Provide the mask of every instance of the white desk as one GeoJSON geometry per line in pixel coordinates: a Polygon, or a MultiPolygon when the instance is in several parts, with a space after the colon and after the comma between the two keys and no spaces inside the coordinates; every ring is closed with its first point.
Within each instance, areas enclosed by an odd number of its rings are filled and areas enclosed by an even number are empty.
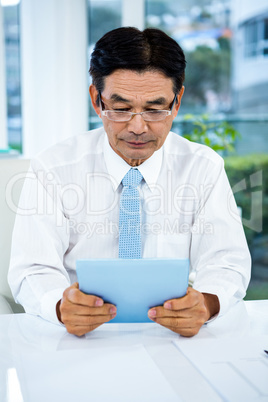
{"type": "Polygon", "coordinates": [[[0,315],[0,402],[33,402],[106,401],[143,402],[192,401],[205,402],[228,401],[243,402],[268,401],[268,359],[262,349],[268,349],[268,301],[240,302],[227,314],[203,327],[197,336],[190,338],[184,338],[156,324],[106,324],[84,337],[79,338],[67,333],[64,327],[56,326],[36,317],[24,314],[8,315],[0,315]],[[238,350],[240,360],[255,365],[254,373],[260,384],[260,389],[237,369],[232,360],[238,350]],[[221,381],[223,372],[226,390],[221,390],[217,382],[221,381]],[[226,358],[227,362],[222,362],[225,347],[230,353],[226,358]],[[210,362],[214,350],[217,356],[216,362],[210,362]],[[267,373],[267,382],[263,383],[263,378],[267,373]],[[245,386],[250,387],[245,396],[245,386]],[[197,359],[203,354],[202,363],[197,359]],[[228,392],[235,388],[237,393],[228,392]],[[233,378],[240,375],[239,381],[233,378]]]}

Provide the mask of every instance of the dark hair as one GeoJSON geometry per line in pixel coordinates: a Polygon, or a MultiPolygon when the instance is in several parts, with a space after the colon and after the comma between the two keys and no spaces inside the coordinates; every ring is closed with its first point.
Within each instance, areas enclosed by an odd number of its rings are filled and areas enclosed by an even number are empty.
{"type": "Polygon", "coordinates": [[[185,71],[186,63],[183,51],[177,42],[162,31],[154,28],[148,28],[142,31],[132,27],[122,27],[111,31],[105,34],[102,38],[97,41],[91,56],[90,68],[89,72],[92,77],[92,81],[99,93],[103,92],[104,86],[104,78],[108,76],[118,69],[126,69],[139,72],[148,71],[159,71],[173,80],[173,88],[175,95],[181,89],[185,76],[185,71]]]}

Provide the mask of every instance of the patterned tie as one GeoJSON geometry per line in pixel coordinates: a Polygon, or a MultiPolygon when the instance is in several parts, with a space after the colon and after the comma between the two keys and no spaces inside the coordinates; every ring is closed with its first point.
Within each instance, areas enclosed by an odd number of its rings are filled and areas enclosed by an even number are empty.
{"type": "Polygon", "coordinates": [[[124,177],[122,181],[123,189],[120,200],[119,232],[119,258],[141,258],[141,229],[140,206],[140,199],[139,192],[137,188],[143,178],[138,169],[131,168],[124,177]]]}

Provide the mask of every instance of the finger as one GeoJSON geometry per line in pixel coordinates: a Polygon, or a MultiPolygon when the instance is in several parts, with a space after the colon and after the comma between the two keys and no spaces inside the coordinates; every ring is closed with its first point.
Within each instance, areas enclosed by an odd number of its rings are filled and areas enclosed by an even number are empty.
{"type": "Polygon", "coordinates": [[[156,310],[156,315],[154,315],[150,314],[151,311],[148,312],[148,317],[153,321],[157,323],[166,327],[188,327],[192,326],[193,321],[194,321],[192,317],[178,317],[175,312],[168,312],[172,315],[169,315],[165,314],[165,309],[161,308],[163,309],[160,309],[156,310]]]}
{"type": "Polygon", "coordinates": [[[72,325],[66,326],[67,331],[72,334],[80,337],[92,331],[100,326],[100,324],[96,325],[88,326],[77,326],[72,325]]]}
{"type": "Polygon", "coordinates": [[[188,318],[193,316],[193,311],[189,310],[191,309],[177,310],[170,310],[160,306],[158,307],[156,307],[149,310],[148,313],[149,318],[153,319],[159,317],[167,317],[184,318],[188,318]]]}
{"type": "Polygon", "coordinates": [[[198,317],[181,318],[175,317],[157,317],[153,318],[149,317],[156,323],[184,336],[192,336],[197,334],[202,326],[205,322],[206,321],[203,317],[198,316],[198,317]]]}
{"type": "Polygon", "coordinates": [[[200,328],[196,327],[189,328],[185,328],[169,327],[167,326],[166,328],[182,336],[187,337],[191,337],[197,334],[198,333],[200,328]]]}
{"type": "Polygon", "coordinates": [[[154,319],[154,323],[155,322],[166,327],[186,328],[192,328],[199,327],[199,328],[203,325],[205,321],[201,318],[195,319],[189,318],[185,318],[165,317],[158,317],[154,319]]]}
{"type": "Polygon", "coordinates": [[[187,288],[187,293],[184,297],[168,300],[164,303],[164,308],[168,309],[169,310],[183,310],[192,308],[200,303],[203,299],[203,295],[199,292],[192,288],[187,288]]]}
{"type": "Polygon", "coordinates": [[[100,325],[105,323],[115,318],[116,314],[117,313],[112,313],[114,314],[98,315],[78,315],[66,316],[64,320],[64,324],[67,326],[87,326],[89,327],[93,325],[100,325]]]}
{"type": "Polygon", "coordinates": [[[195,308],[177,311],[175,310],[167,310],[162,307],[156,307],[148,311],[148,317],[159,324],[162,324],[166,326],[172,325],[173,326],[197,326],[201,327],[207,320],[207,315],[201,310],[203,309],[195,308]],[[163,319],[170,320],[170,324],[169,325],[169,321],[165,321],[163,319]],[[189,325],[185,324],[189,321],[189,325]],[[171,322],[174,322],[173,325],[171,322]]]}
{"type": "Polygon", "coordinates": [[[116,313],[117,309],[116,310],[116,306],[112,305],[113,304],[106,303],[101,307],[92,307],[83,305],[79,305],[71,303],[65,303],[61,305],[61,314],[64,313],[72,315],[93,315],[91,316],[98,315],[103,315],[116,313]]]}
{"type": "Polygon", "coordinates": [[[163,318],[155,319],[154,321],[158,324],[175,332],[181,335],[189,337],[197,334],[204,323],[203,321],[197,322],[189,319],[179,319],[167,317],[168,318],[163,318]]]}
{"type": "Polygon", "coordinates": [[[68,301],[74,304],[77,304],[89,306],[97,306],[95,307],[103,306],[104,302],[101,298],[94,295],[87,295],[79,290],[78,283],[75,283],[64,291],[63,296],[63,301],[68,301]]]}
{"type": "Polygon", "coordinates": [[[77,305],[70,303],[62,303],[60,306],[61,320],[65,325],[69,324],[82,325],[86,324],[90,325],[96,323],[98,324],[106,322],[112,319],[116,316],[117,311],[115,306],[110,304],[104,304],[104,306],[100,308],[77,305]],[[94,317],[103,317],[97,321],[94,321],[94,317]]]}

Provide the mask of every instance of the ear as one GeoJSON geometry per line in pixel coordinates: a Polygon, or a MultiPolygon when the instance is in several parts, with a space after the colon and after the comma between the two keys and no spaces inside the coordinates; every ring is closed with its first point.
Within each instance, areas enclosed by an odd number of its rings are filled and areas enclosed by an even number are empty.
{"type": "Polygon", "coordinates": [[[174,113],[173,117],[175,118],[177,115],[180,108],[182,96],[183,96],[185,88],[183,85],[182,87],[178,94],[177,95],[177,101],[175,105],[174,106],[174,113]]]}
{"type": "Polygon", "coordinates": [[[91,100],[92,105],[95,111],[100,118],[101,118],[101,113],[100,106],[97,104],[98,92],[96,88],[92,83],[89,88],[89,92],[91,100]]]}

